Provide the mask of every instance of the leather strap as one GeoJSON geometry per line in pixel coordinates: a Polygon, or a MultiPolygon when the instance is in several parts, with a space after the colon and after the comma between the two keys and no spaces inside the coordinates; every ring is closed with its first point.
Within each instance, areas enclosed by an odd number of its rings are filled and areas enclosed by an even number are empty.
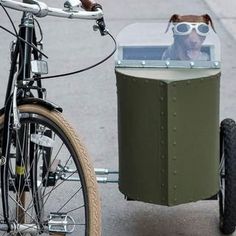
{"type": "Polygon", "coordinates": [[[93,0],[80,0],[82,3],[83,8],[87,11],[94,11],[97,9],[95,8],[100,8],[102,9],[101,5],[97,3],[93,0]]]}

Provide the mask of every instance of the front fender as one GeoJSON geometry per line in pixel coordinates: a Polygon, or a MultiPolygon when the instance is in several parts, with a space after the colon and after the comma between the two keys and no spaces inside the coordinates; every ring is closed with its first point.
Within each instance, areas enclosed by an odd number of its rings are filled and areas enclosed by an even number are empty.
{"type": "Polygon", "coordinates": [[[38,98],[30,97],[29,98],[25,98],[20,100],[18,103],[18,105],[33,104],[40,105],[50,110],[56,110],[62,113],[63,109],[57,105],[52,102],[38,98]]]}
{"type": "MultiPolygon", "coordinates": [[[[62,113],[63,109],[55,104],[49,101],[38,98],[30,97],[28,98],[21,99],[17,104],[19,105],[32,104],[34,104],[39,105],[46,108],[50,110],[56,110],[62,113]]],[[[0,117],[4,112],[5,108],[4,106],[1,110],[0,108],[0,117]]]]}

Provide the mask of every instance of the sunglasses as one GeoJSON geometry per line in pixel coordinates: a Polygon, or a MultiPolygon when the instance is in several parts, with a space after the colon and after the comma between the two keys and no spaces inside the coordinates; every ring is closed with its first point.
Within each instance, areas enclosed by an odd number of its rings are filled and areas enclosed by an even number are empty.
{"type": "Polygon", "coordinates": [[[191,33],[194,28],[198,34],[201,36],[206,36],[209,31],[209,26],[207,24],[203,23],[194,23],[182,22],[174,25],[173,30],[174,34],[177,35],[187,35],[191,33]]]}

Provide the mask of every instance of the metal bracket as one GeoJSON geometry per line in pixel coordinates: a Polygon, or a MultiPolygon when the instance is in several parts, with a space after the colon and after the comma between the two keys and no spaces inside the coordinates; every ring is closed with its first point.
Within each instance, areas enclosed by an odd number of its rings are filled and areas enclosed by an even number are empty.
{"type": "Polygon", "coordinates": [[[0,161],[0,166],[5,165],[6,161],[6,158],[3,156],[1,156],[0,161]]]}
{"type": "Polygon", "coordinates": [[[64,3],[64,7],[68,9],[68,10],[72,10],[76,7],[81,7],[82,5],[81,1],[77,0],[68,0],[64,3]]]}
{"type": "Polygon", "coordinates": [[[108,169],[100,168],[95,168],[95,173],[97,177],[97,182],[100,183],[118,183],[118,176],[119,172],[117,171],[109,171],[108,169]],[[111,176],[112,174],[112,178],[111,176]]]}

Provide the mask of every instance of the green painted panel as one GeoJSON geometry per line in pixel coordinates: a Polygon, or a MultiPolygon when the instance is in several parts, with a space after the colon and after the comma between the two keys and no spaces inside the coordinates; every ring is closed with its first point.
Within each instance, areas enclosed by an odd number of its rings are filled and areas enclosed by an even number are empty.
{"type": "MultiPolygon", "coordinates": [[[[162,88],[160,82],[148,80],[139,80],[135,78],[127,78],[124,76],[118,74],[117,86],[118,90],[118,111],[119,115],[118,119],[119,135],[119,164],[119,188],[123,193],[133,199],[151,202],[161,202],[161,198],[166,198],[167,192],[167,189],[160,186],[167,186],[167,176],[163,176],[162,166],[160,142],[162,137],[165,141],[167,139],[160,136],[160,123],[161,125],[160,107],[166,108],[165,104],[161,105],[162,101],[159,99],[159,95],[162,89],[166,96],[167,90],[162,88]]],[[[165,150],[163,150],[163,155],[166,155],[165,150]]]]}
{"type": "Polygon", "coordinates": [[[173,205],[203,199],[215,194],[218,190],[218,165],[219,139],[218,135],[219,117],[219,82],[220,74],[218,70],[204,70],[205,72],[198,73],[194,70],[160,70],[149,70],[145,69],[120,69],[116,70],[118,98],[119,166],[119,188],[122,193],[131,199],[165,205],[173,205]],[[201,78],[195,77],[201,74],[201,78]],[[177,74],[176,79],[173,77],[177,74]]]}
{"type": "Polygon", "coordinates": [[[218,184],[219,148],[219,76],[195,80],[180,81],[169,84],[168,89],[168,138],[169,162],[168,166],[169,178],[169,204],[174,205],[180,203],[195,201],[201,199],[205,199],[215,194],[219,188],[218,184]]]}

